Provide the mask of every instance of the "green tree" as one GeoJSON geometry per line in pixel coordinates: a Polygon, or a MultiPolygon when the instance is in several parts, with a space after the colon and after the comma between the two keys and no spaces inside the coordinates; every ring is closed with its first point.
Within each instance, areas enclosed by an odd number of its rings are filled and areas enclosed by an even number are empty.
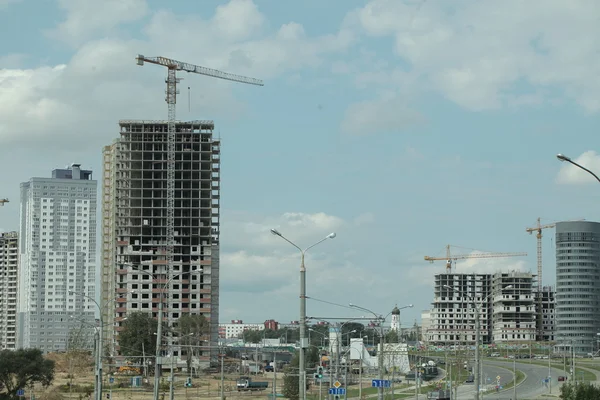
{"type": "Polygon", "coordinates": [[[560,398],[564,400],[595,400],[600,399],[600,388],[595,386],[588,383],[584,383],[580,382],[575,385],[571,383],[566,383],[561,386],[560,391],[560,398]]]}
{"type": "MultiPolygon", "coordinates": [[[[284,371],[283,386],[283,394],[285,398],[292,400],[298,400],[299,396],[299,357],[298,353],[296,353],[284,371]]],[[[309,380],[307,376],[306,380],[307,384],[306,389],[308,390],[310,378],[309,380]]]]}
{"type": "Polygon", "coordinates": [[[194,346],[200,346],[202,342],[207,339],[206,337],[209,332],[209,323],[203,315],[191,314],[184,314],[178,319],[178,323],[177,325],[179,334],[181,335],[180,342],[183,346],[189,346],[186,350],[187,356],[187,368],[189,372],[191,370],[194,351],[194,346]]]}
{"type": "Polygon", "coordinates": [[[388,343],[398,343],[399,341],[399,339],[398,334],[396,330],[391,330],[387,332],[385,336],[385,342],[388,343]]]}
{"type": "Polygon", "coordinates": [[[90,368],[93,364],[92,354],[94,329],[89,325],[82,323],[78,326],[70,329],[67,339],[66,357],[68,365],[68,372],[69,384],[72,385],[76,376],[76,372],[81,372],[90,368]]]}
{"type": "Polygon", "coordinates": [[[155,354],[156,344],[157,320],[153,319],[150,313],[139,312],[135,312],[128,315],[123,324],[123,328],[119,335],[119,345],[122,353],[136,363],[146,366],[142,355],[151,355],[155,354]]]}
{"type": "Polygon", "coordinates": [[[7,350],[0,351],[0,399],[18,399],[17,391],[39,382],[45,387],[49,386],[52,382],[54,378],[55,364],[52,360],[45,359],[40,349],[20,349],[15,351],[7,350]]]}

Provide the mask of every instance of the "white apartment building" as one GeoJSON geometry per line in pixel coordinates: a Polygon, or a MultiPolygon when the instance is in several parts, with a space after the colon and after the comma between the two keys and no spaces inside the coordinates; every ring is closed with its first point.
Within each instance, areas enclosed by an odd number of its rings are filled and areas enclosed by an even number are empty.
{"type": "Polygon", "coordinates": [[[219,325],[219,336],[226,339],[237,338],[241,338],[245,331],[252,330],[261,331],[265,329],[264,324],[249,324],[241,322],[231,321],[231,323],[223,323],[219,325]]]}
{"type": "Polygon", "coordinates": [[[493,339],[494,343],[510,342],[508,343],[536,341],[536,331],[535,294],[533,290],[535,281],[534,276],[528,272],[511,271],[507,273],[498,273],[494,274],[492,279],[493,301],[493,339]]]}
{"type": "Polygon", "coordinates": [[[5,232],[0,235],[0,350],[12,350],[16,348],[16,323],[17,301],[18,258],[18,236],[17,232],[5,232]]]}
{"type": "Polygon", "coordinates": [[[96,307],[91,299],[95,299],[97,182],[92,179],[92,171],[82,170],[79,164],[73,164],[67,168],[53,170],[51,178],[35,177],[21,184],[19,251],[20,267],[18,282],[17,323],[17,348],[39,348],[45,352],[66,350],[70,331],[82,324],[94,324],[96,307]]]}

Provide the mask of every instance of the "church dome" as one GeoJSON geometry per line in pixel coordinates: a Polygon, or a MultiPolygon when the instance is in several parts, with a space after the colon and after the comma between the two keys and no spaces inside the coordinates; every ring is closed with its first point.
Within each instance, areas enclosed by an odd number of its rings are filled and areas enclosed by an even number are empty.
{"type": "Polygon", "coordinates": [[[393,314],[391,315],[400,315],[400,311],[397,306],[395,306],[391,313],[393,314]]]}

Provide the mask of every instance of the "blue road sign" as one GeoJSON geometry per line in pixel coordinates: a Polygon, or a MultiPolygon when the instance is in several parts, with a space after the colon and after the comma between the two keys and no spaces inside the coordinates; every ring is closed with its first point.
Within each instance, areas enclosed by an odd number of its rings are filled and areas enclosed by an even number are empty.
{"type": "Polygon", "coordinates": [[[372,387],[380,387],[387,388],[391,387],[391,383],[389,380],[385,380],[373,379],[372,382],[372,387]]]}
{"type": "Polygon", "coordinates": [[[332,395],[345,395],[346,393],[346,389],[344,388],[329,388],[329,394],[332,395]]]}
{"type": "Polygon", "coordinates": [[[110,377],[109,379],[109,383],[112,384],[114,383],[114,377],[110,377]]]}
{"type": "Polygon", "coordinates": [[[20,396],[21,397],[25,395],[25,393],[24,389],[18,389],[17,392],[17,396],[20,396]]]}

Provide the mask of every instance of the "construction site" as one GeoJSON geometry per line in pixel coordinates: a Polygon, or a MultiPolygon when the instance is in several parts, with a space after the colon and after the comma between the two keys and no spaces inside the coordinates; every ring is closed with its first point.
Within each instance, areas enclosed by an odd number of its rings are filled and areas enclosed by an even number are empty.
{"type": "Polygon", "coordinates": [[[164,293],[166,308],[163,319],[171,327],[175,327],[177,319],[185,313],[201,314],[210,322],[210,343],[216,343],[218,336],[219,284],[219,237],[220,141],[213,136],[214,125],[212,121],[176,122],[175,155],[172,266],[168,259],[168,220],[167,121],[141,121],[123,120],[119,122],[120,136],[114,143],[104,148],[103,203],[103,265],[102,282],[104,303],[114,305],[104,310],[107,342],[114,345],[115,354],[119,353],[118,338],[114,337],[113,325],[119,331],[122,319],[132,311],[152,312],[154,318],[158,318],[159,304],[164,293]]]}

